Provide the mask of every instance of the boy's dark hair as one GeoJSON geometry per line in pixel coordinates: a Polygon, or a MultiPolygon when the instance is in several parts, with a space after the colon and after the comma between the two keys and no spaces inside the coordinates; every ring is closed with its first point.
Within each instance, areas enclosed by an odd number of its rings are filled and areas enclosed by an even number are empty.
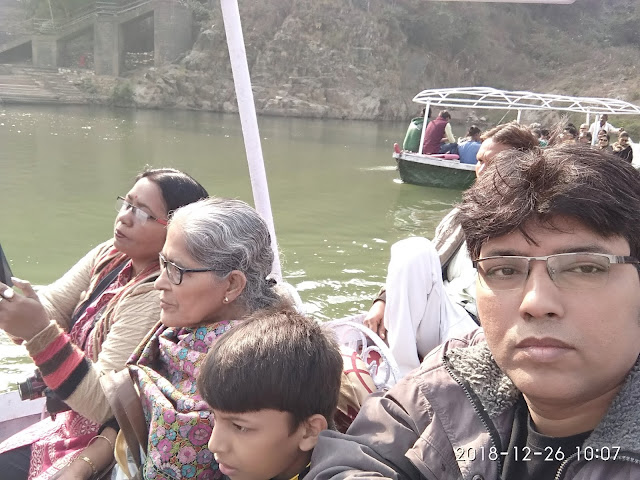
{"type": "Polygon", "coordinates": [[[551,223],[556,216],[565,216],[573,218],[604,237],[620,236],[626,239],[630,245],[630,256],[640,257],[640,222],[636,221],[640,207],[640,173],[628,163],[583,144],[562,144],[548,149],[535,149],[528,152],[504,151],[493,160],[472,187],[464,193],[457,218],[464,231],[470,256],[473,260],[479,257],[481,247],[487,240],[519,231],[533,243],[526,230],[528,221],[536,220],[554,230],[562,227],[551,223]]]}
{"type": "Polygon", "coordinates": [[[291,431],[295,430],[304,420],[315,414],[322,414],[332,428],[340,390],[343,362],[339,347],[331,331],[327,328],[287,307],[278,309],[258,311],[223,336],[214,345],[203,363],[198,378],[198,390],[211,409],[239,413],[269,409],[287,412],[292,415],[291,431]]]}
{"type": "Polygon", "coordinates": [[[443,111],[440,111],[438,116],[441,118],[446,119],[451,119],[451,117],[450,113],[446,110],[441,110],[443,111]]]}

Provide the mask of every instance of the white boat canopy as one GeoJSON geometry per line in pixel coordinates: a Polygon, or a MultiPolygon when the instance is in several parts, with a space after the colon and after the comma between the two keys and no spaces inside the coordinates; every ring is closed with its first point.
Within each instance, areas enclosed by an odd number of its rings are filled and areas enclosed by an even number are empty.
{"type": "Polygon", "coordinates": [[[509,91],[486,87],[463,87],[459,88],[426,89],[414,96],[413,102],[433,106],[466,108],[514,110],[553,110],[597,115],[608,114],[622,115],[627,114],[640,115],[640,107],[622,100],[606,98],[578,97],[563,95],[534,93],[525,91],[509,91]]]}

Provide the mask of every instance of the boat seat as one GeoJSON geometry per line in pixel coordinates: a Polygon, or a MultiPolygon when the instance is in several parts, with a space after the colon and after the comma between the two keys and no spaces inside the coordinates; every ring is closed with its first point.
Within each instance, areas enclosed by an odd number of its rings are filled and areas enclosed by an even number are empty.
{"type": "Polygon", "coordinates": [[[430,157],[438,158],[446,160],[459,160],[459,155],[455,154],[446,153],[444,154],[429,154],[430,157]]]}

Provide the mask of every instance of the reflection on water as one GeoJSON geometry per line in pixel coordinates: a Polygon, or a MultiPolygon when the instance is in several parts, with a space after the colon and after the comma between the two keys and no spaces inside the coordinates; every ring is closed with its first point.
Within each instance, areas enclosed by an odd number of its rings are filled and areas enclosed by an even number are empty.
{"type": "MultiPolygon", "coordinates": [[[[0,241],[17,276],[42,284],[55,280],[88,250],[111,235],[114,218],[113,199],[127,191],[135,174],[146,165],[179,167],[195,176],[213,195],[239,198],[253,204],[238,116],[199,112],[115,110],[86,107],[10,107],[0,111],[0,189],[2,196],[0,241]]],[[[393,142],[404,136],[405,124],[272,118],[260,118],[260,127],[277,236],[282,254],[284,277],[298,289],[309,313],[320,319],[331,319],[366,310],[384,280],[390,244],[409,235],[432,235],[437,223],[459,197],[459,192],[399,184],[391,155],[393,142]]],[[[14,346],[4,336],[0,342],[3,374],[0,389],[31,370],[22,347],[14,346]]]]}

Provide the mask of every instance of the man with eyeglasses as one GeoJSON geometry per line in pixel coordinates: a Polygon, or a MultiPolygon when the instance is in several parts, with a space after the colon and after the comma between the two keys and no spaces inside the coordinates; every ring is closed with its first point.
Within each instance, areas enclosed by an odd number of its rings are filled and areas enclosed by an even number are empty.
{"type": "Polygon", "coordinates": [[[579,144],[564,144],[556,147],[524,153],[514,152],[497,159],[464,195],[457,218],[464,230],[468,251],[478,269],[477,294],[478,314],[483,327],[461,340],[452,339],[430,353],[421,365],[388,392],[372,397],[364,406],[346,434],[323,433],[313,454],[311,478],[476,479],[524,480],[543,479],[582,480],[616,480],[640,478],[640,442],[638,437],[640,386],[640,173],[627,163],[579,144]]]}

